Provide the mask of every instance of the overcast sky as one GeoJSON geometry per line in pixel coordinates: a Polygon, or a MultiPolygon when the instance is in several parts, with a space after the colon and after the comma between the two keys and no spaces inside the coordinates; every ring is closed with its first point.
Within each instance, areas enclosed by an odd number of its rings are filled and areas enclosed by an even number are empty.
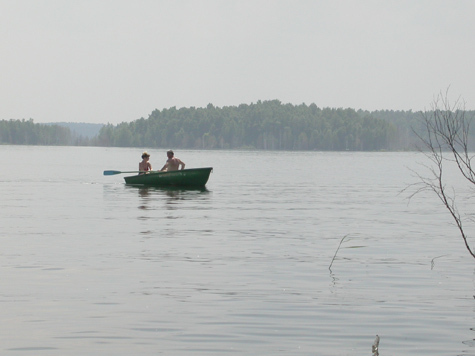
{"type": "Polygon", "coordinates": [[[112,123],[129,122],[149,115],[153,110],[173,107],[205,107],[209,102],[219,107],[277,99],[285,103],[361,109],[423,110],[429,108],[434,95],[450,87],[451,97],[464,97],[467,109],[475,109],[475,1],[440,0],[346,0],[300,0],[169,0],[0,0],[0,119],[32,119],[36,122],[73,122],[112,123]]]}

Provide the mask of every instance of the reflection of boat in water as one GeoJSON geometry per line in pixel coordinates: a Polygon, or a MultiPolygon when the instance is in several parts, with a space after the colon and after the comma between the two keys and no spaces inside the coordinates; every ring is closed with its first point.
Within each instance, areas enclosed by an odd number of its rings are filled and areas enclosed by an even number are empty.
{"type": "Polygon", "coordinates": [[[182,195],[189,196],[197,194],[206,193],[211,193],[206,187],[189,187],[167,186],[158,186],[136,185],[125,185],[129,189],[137,189],[139,194],[143,199],[151,195],[161,194],[165,194],[168,196],[173,196],[182,195]]]}
{"type": "Polygon", "coordinates": [[[124,177],[126,184],[135,185],[169,187],[204,187],[208,180],[213,167],[207,167],[205,168],[196,168],[165,172],[153,171],[149,173],[132,176],[124,177]]]}
{"type": "Polygon", "coordinates": [[[140,199],[139,209],[149,209],[149,203],[159,201],[170,203],[179,200],[189,200],[196,201],[205,199],[208,199],[210,192],[206,187],[188,187],[166,186],[135,185],[134,185],[125,184],[125,189],[132,192],[133,191],[138,192],[140,199]],[[166,200],[160,199],[155,198],[166,198],[166,200]]]}

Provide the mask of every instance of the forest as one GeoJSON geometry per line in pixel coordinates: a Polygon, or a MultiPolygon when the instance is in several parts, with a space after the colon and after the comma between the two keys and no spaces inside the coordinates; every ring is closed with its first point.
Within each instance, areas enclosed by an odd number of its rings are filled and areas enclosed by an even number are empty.
{"type": "Polygon", "coordinates": [[[53,146],[58,145],[71,145],[73,142],[71,131],[67,128],[57,125],[34,124],[33,119],[26,120],[0,120],[0,144],[36,145],[49,145],[53,146]]]}
{"type": "Polygon", "coordinates": [[[155,109],[148,117],[115,125],[107,124],[102,127],[96,136],[91,138],[77,137],[68,128],[55,125],[34,124],[32,120],[0,120],[0,144],[61,145],[79,145],[100,146],[199,149],[249,149],[268,150],[377,151],[414,150],[418,140],[416,133],[424,132],[422,116],[422,112],[384,110],[380,111],[367,111],[348,108],[320,108],[313,104],[284,104],[277,100],[271,100],[236,106],[216,107],[210,104],[205,108],[179,108],[173,107],[161,110],[155,109]]]}
{"type": "Polygon", "coordinates": [[[172,108],[161,110],[154,110],[147,119],[143,118],[130,122],[117,125],[106,124],[101,130],[95,144],[102,146],[137,147],[166,147],[196,149],[239,149],[284,150],[376,151],[383,150],[411,150],[417,139],[411,128],[419,125],[420,113],[393,111],[379,111],[373,112],[344,108],[320,108],[314,104],[308,105],[304,104],[298,105],[284,104],[276,100],[218,108],[210,104],[205,108],[172,108]]]}

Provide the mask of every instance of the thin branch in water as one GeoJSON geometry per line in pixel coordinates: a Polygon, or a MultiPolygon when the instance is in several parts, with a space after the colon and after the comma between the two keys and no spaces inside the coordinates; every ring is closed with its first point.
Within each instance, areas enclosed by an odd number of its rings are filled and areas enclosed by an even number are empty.
{"type": "Polygon", "coordinates": [[[434,99],[431,111],[423,113],[422,122],[425,129],[425,135],[416,133],[421,142],[426,148],[423,152],[433,165],[424,167],[428,169],[429,176],[417,175],[419,182],[410,186],[414,191],[410,198],[423,191],[432,191],[439,199],[449,212],[459,231],[467,250],[474,259],[475,251],[470,246],[463,224],[463,219],[457,208],[455,189],[446,186],[445,168],[449,162],[455,163],[460,173],[470,184],[475,185],[475,169],[472,165],[472,157],[469,147],[470,127],[473,117],[466,117],[465,102],[458,98],[452,106],[448,100],[448,88],[445,94],[441,93],[434,99]]]}
{"type": "Polygon", "coordinates": [[[380,338],[377,334],[374,342],[372,346],[372,350],[373,356],[379,356],[379,346],[380,338]]]}
{"type": "Polygon", "coordinates": [[[433,270],[435,263],[435,259],[447,256],[449,255],[447,254],[439,256],[433,258],[431,261],[431,270],[433,270]]]}
{"type": "Polygon", "coordinates": [[[331,267],[334,261],[339,250],[341,245],[344,240],[348,235],[345,235],[341,240],[335,253],[329,266],[329,269],[331,273],[331,267]]]}

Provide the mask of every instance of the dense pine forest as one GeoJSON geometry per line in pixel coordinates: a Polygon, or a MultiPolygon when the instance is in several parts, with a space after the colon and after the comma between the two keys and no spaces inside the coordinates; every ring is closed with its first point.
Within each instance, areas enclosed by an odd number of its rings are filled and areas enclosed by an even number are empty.
{"type": "Polygon", "coordinates": [[[143,118],[127,123],[103,125],[97,136],[91,138],[77,137],[68,128],[54,125],[34,124],[32,120],[0,120],[0,144],[66,145],[114,146],[119,147],[167,147],[193,149],[248,149],[271,150],[322,150],[343,151],[413,150],[418,140],[414,132],[423,133],[422,120],[422,112],[402,111],[368,111],[338,108],[319,108],[315,104],[305,105],[283,104],[277,100],[219,108],[210,104],[205,108],[172,108],[153,111],[147,119],[143,118]]]}
{"type": "Polygon", "coordinates": [[[67,128],[56,125],[35,124],[32,119],[27,120],[0,120],[0,144],[36,145],[69,145],[73,143],[71,131],[67,128]]]}
{"type": "Polygon", "coordinates": [[[314,104],[302,105],[283,104],[277,100],[219,108],[210,104],[205,108],[172,108],[153,111],[147,119],[143,118],[132,122],[115,125],[107,125],[102,128],[95,144],[103,146],[138,147],[166,147],[198,149],[240,149],[244,148],[270,150],[340,150],[363,151],[388,150],[412,150],[418,139],[411,128],[419,128],[422,113],[398,111],[380,111],[372,112],[359,110],[338,108],[319,108],[314,104]]]}

